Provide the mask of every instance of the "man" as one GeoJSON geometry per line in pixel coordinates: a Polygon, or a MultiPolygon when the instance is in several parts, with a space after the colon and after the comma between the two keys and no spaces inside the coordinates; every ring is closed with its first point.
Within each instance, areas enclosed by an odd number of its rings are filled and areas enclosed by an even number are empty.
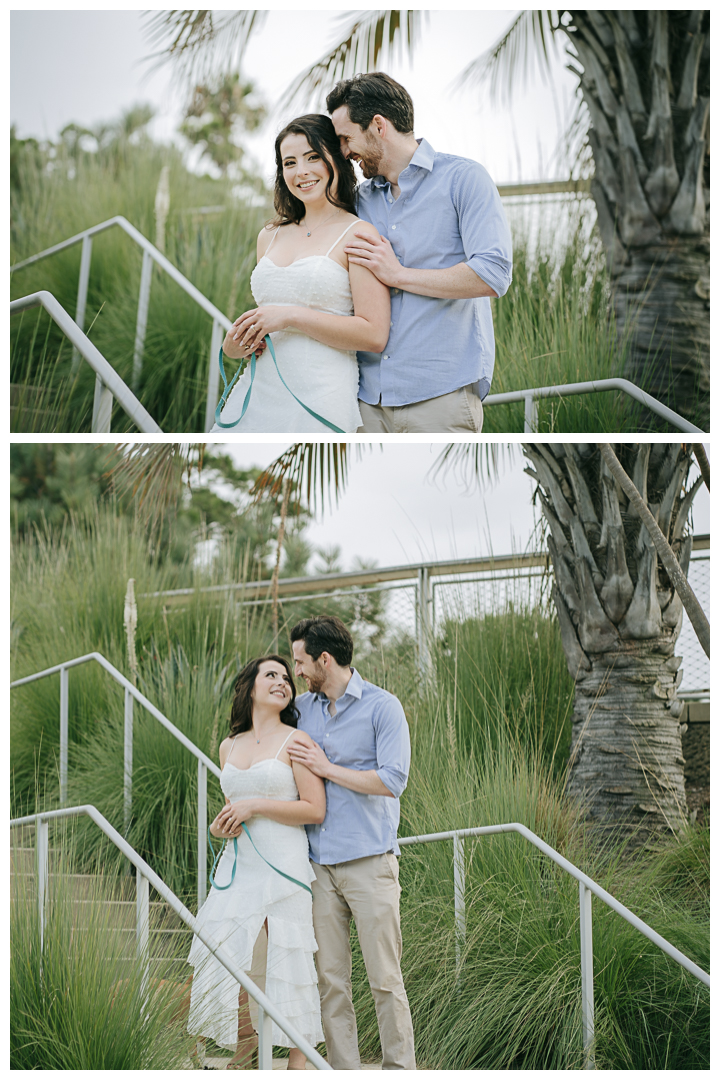
{"type": "Polygon", "coordinates": [[[388,343],[381,354],[358,352],[360,371],[359,404],[364,432],[480,432],[483,418],[481,399],[488,394],[494,363],[494,338],[490,299],[505,294],[511,282],[512,255],[510,231],[495,184],[482,166],[465,158],[435,152],[426,139],[415,140],[413,103],[405,88],[383,72],[373,72],[340,82],[327,97],[327,108],[346,157],[357,161],[367,181],[360,186],[357,213],[378,228],[380,240],[358,233],[345,249],[351,262],[366,266],[391,289],[391,327],[388,343]]]}
{"type": "Polygon", "coordinates": [[[306,826],[316,880],[313,884],[313,914],[318,951],[316,956],[323,1025],[331,1068],[352,1071],[361,1068],[351,982],[350,918],[354,920],[374,1000],[383,1054],[383,1069],[415,1070],[413,1027],[400,966],[402,943],[400,934],[397,827],[399,822],[399,798],[407,783],[410,760],[409,729],[399,700],[370,682],[365,682],[351,665],[354,641],[343,623],[335,616],[320,616],[300,621],[291,631],[296,675],[304,679],[310,691],[296,699],[301,716],[298,727],[313,738],[312,748],[294,742],[287,750],[291,757],[325,779],[327,810],[323,824],[306,826]]]}

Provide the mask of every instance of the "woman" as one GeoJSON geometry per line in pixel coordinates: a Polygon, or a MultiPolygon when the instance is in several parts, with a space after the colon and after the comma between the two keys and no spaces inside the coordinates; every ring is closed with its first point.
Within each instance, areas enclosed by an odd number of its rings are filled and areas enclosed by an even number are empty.
{"type": "MultiPolygon", "coordinates": [[[[390,320],[390,292],[368,269],[348,262],[344,247],[359,226],[366,232],[379,236],[373,225],[359,220],[354,213],[356,179],[351,162],[345,158],[329,117],[311,113],[288,124],[276,139],[275,219],[260,232],[257,245],[258,262],[250,281],[258,305],[239,317],[225,338],[222,351],[230,358],[246,358],[263,346],[264,336],[270,333],[283,383],[267,348],[261,355],[246,412],[240,420],[252,376],[248,368],[234,387],[222,412],[221,423],[238,432],[330,432],[323,418],[342,431],[353,432],[362,424],[357,404],[358,375],[356,349],[380,353],[388,340],[390,320]],[[292,394],[317,415],[307,412],[292,394]]],[[[213,432],[225,430],[216,423],[213,432]]]]}
{"type": "MultiPolygon", "coordinates": [[[[215,873],[215,883],[197,919],[239,968],[261,982],[266,947],[265,993],[312,1046],[323,1040],[313,952],[318,949],[313,934],[310,884],[315,878],[309,859],[304,823],[321,823],[325,815],[324,782],[303,766],[289,761],[288,744],[295,741],[313,745],[308,736],[296,729],[295,689],[288,663],[276,654],[249,661],[237,679],[228,736],[220,746],[221,786],[227,803],[210,826],[211,835],[228,841],[215,873]],[[235,856],[232,838],[237,838],[237,863],[233,874],[235,856]],[[246,822],[252,841],[241,827],[246,822]]],[[[256,1043],[245,991],[238,992],[238,983],[195,936],[188,960],[194,966],[188,1027],[191,1033],[210,1038],[236,1052],[226,1068],[248,1068],[256,1043]]],[[[305,1068],[305,1057],[273,1022],[273,1044],[290,1047],[289,1069],[305,1068]]]]}

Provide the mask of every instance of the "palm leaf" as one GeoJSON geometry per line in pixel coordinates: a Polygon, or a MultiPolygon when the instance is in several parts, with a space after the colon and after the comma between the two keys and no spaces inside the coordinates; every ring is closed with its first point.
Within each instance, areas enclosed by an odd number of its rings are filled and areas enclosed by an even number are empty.
{"type": "Polygon", "coordinates": [[[550,51],[554,46],[556,33],[564,31],[556,12],[527,10],[521,13],[497,42],[473,61],[462,71],[453,84],[455,89],[470,85],[482,85],[489,81],[490,95],[491,100],[509,100],[514,83],[519,75],[526,81],[531,64],[537,62],[543,77],[547,78],[551,70],[550,51]]]}
{"type": "Polygon", "coordinates": [[[175,62],[179,78],[203,82],[216,79],[231,70],[237,70],[252,33],[262,26],[268,11],[243,9],[223,12],[182,10],[146,12],[148,38],[158,50],[145,59],[157,61],[156,67],[168,62],[175,62]]]}
{"type": "Polygon", "coordinates": [[[446,446],[437,462],[433,465],[428,475],[428,479],[435,480],[441,475],[451,472],[462,481],[468,490],[481,485],[484,480],[492,484],[498,480],[504,467],[506,454],[509,464],[514,460],[514,444],[474,443],[453,443],[446,446]]]}
{"type": "MultiPolygon", "coordinates": [[[[293,444],[274,461],[268,467],[257,479],[251,493],[257,500],[264,497],[277,498],[282,490],[284,481],[288,478],[299,502],[304,492],[307,504],[316,510],[319,499],[321,510],[324,509],[325,498],[334,496],[336,501],[346,486],[348,465],[348,443],[321,443],[309,442],[293,444]]],[[[357,444],[357,460],[362,458],[363,445],[357,444]]]]}
{"type": "Polygon", "coordinates": [[[324,107],[324,97],[340,79],[356,73],[377,70],[379,62],[386,64],[402,55],[403,47],[410,56],[420,34],[420,16],[424,13],[415,11],[371,10],[362,12],[352,11],[349,17],[341,16],[344,21],[340,40],[319,60],[312,64],[295,79],[284,93],[278,105],[279,111],[287,110],[297,99],[302,99],[308,107],[324,107]]]}
{"type": "Polygon", "coordinates": [[[189,484],[193,468],[201,472],[206,444],[134,443],[116,447],[122,454],[121,461],[108,473],[112,488],[119,496],[129,496],[135,503],[139,517],[154,532],[162,527],[166,514],[174,512],[182,493],[183,479],[189,484]]]}

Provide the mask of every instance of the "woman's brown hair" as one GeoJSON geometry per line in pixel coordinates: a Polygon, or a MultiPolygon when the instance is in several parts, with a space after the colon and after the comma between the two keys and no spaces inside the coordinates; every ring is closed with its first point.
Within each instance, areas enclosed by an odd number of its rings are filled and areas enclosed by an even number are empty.
{"type": "Polygon", "coordinates": [[[296,691],[290,666],[287,660],[275,654],[269,654],[249,661],[241,671],[235,683],[235,696],[231,707],[230,728],[230,737],[252,729],[252,692],[261,665],[267,661],[272,661],[282,666],[288,674],[292,696],[290,701],[280,714],[281,723],[297,728],[299,713],[295,706],[296,691]]]}
{"type": "Polygon", "coordinates": [[[355,215],[355,198],[357,179],[351,162],[343,156],[339,139],[329,118],[323,114],[307,114],[292,121],[279,133],[275,141],[276,172],[274,198],[276,214],[274,225],[301,222],[305,215],[305,204],[291,193],[284,180],[282,158],[280,149],[282,141],[290,134],[305,135],[310,146],[320,157],[328,168],[329,176],[325,192],[327,200],[333,205],[355,215]],[[330,190],[337,174],[337,190],[334,195],[330,190]]]}

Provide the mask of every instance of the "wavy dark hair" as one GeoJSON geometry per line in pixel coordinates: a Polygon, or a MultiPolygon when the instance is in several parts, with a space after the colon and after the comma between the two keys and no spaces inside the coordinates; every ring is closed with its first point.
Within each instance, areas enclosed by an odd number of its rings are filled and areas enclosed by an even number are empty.
{"type": "Polygon", "coordinates": [[[274,198],[276,218],[272,224],[279,225],[290,223],[298,224],[305,217],[305,205],[289,191],[284,179],[280,147],[283,140],[290,134],[304,135],[312,149],[319,155],[328,168],[329,176],[325,191],[326,197],[330,203],[354,215],[357,178],[350,160],[343,157],[339,140],[329,117],[323,114],[307,114],[292,121],[279,133],[275,141],[276,172],[274,198]],[[337,174],[337,193],[332,195],[331,188],[337,174]]]}
{"type": "Polygon", "coordinates": [[[282,666],[289,676],[292,695],[290,703],[280,713],[281,723],[297,728],[299,713],[295,706],[296,691],[291,668],[287,660],[276,654],[269,654],[249,661],[240,672],[235,684],[235,696],[232,703],[230,721],[230,735],[233,736],[252,729],[252,710],[253,704],[251,696],[260,667],[265,661],[272,661],[282,666]]]}

